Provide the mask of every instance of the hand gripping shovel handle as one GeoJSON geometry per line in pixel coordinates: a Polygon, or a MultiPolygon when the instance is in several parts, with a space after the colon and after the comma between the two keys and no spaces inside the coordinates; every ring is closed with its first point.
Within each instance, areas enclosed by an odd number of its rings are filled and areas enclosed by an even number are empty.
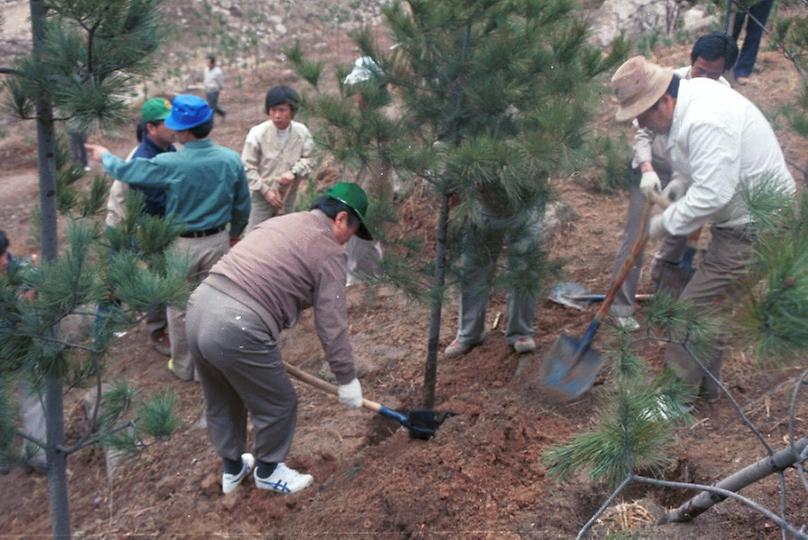
{"type": "MultiPolygon", "coordinates": [[[[336,396],[338,396],[338,387],[312,375],[301,369],[284,361],[284,366],[288,373],[297,379],[314,387],[336,396]]],[[[373,411],[398,422],[403,425],[407,425],[408,419],[407,415],[386,407],[376,402],[367,399],[363,399],[362,406],[367,409],[373,411]]]]}

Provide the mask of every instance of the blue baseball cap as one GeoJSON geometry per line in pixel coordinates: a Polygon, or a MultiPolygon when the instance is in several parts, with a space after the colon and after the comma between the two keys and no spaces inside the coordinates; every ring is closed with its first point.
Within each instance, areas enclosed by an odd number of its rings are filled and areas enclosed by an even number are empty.
{"type": "Polygon", "coordinates": [[[204,123],[211,119],[213,115],[213,111],[204,99],[194,95],[185,94],[181,94],[176,96],[172,102],[171,114],[165,119],[164,124],[167,128],[176,131],[182,131],[191,129],[204,123]]]}

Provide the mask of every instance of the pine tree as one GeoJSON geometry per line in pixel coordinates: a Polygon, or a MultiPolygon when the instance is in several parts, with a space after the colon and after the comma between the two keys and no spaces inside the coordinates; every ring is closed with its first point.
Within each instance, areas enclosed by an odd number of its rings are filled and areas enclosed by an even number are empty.
{"type": "Polygon", "coordinates": [[[66,466],[66,456],[100,440],[122,447],[142,446],[144,436],[167,437],[177,425],[171,409],[173,399],[168,393],[142,403],[135,419],[123,419],[136,394],[122,383],[102,395],[103,357],[114,332],[137,321],[137,313],[160,303],[182,303],[186,295],[183,262],[168,262],[160,254],[179,231],[175,225],[138,220],[143,201],[135,196],[129,204],[130,219],[121,229],[104,236],[89,218],[97,212],[105,197],[107,180],[95,179],[85,196],[75,185],[82,172],[59,162],[56,123],[68,120],[80,128],[123,120],[128,108],[123,98],[137,78],[150,72],[159,40],[159,0],[30,0],[33,43],[32,54],[18,59],[14,67],[0,69],[8,77],[4,82],[12,109],[20,118],[36,120],[40,197],[39,220],[43,263],[0,278],[0,310],[3,314],[0,333],[0,457],[14,458],[15,436],[26,437],[18,430],[11,394],[23,378],[44,394],[47,439],[27,441],[45,449],[47,460],[52,530],[55,537],[70,535],[66,466]],[[88,378],[94,381],[98,393],[89,431],[77,441],[65,441],[63,394],[66,382],[75,385],[86,384],[88,378]],[[59,333],[60,323],[69,315],[94,319],[95,312],[79,306],[104,303],[112,295],[121,302],[96,321],[93,339],[67,342],[59,333]],[[73,215],[68,233],[69,243],[60,256],[57,243],[57,207],[73,215]],[[19,296],[20,286],[35,293],[19,296]],[[141,262],[148,257],[150,268],[141,262]]]}
{"type": "MultiPolygon", "coordinates": [[[[346,99],[322,98],[317,110],[330,127],[353,130],[358,145],[351,147],[326,135],[326,144],[338,159],[354,163],[373,152],[388,163],[402,180],[423,183],[434,192],[437,214],[433,262],[424,265],[422,251],[401,269],[397,280],[422,293],[432,302],[424,382],[424,406],[431,407],[435,400],[437,358],[444,293],[448,285],[464,278],[456,264],[462,249],[463,223],[479,219],[478,203],[483,203],[508,215],[544,209],[550,176],[575,165],[599,89],[593,79],[619,62],[627,51],[622,41],[615,44],[608,56],[586,44],[588,23],[573,15],[576,5],[570,0],[440,0],[411,0],[391,3],[384,10],[386,28],[395,44],[391,51],[382,51],[366,31],[352,35],[362,54],[375,60],[395,101],[396,115],[381,117],[377,107],[357,112],[346,99]],[[366,129],[370,136],[360,141],[366,129]]],[[[529,289],[539,287],[542,270],[546,265],[544,255],[539,249],[520,264],[521,271],[501,276],[497,285],[529,289]]],[[[316,63],[309,63],[301,72],[307,80],[318,80],[316,63]]],[[[338,71],[339,81],[348,70],[338,71]]]]}

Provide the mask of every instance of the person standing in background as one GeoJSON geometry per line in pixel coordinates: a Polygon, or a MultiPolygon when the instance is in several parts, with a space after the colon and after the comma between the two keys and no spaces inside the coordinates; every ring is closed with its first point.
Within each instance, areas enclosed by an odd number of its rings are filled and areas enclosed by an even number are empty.
{"type": "MultiPolygon", "coordinates": [[[[391,101],[382,69],[371,57],[364,56],[356,59],[352,70],[343,81],[343,87],[346,95],[352,98],[355,102],[363,121],[371,125],[377,118],[384,118],[382,108],[391,101]]],[[[347,243],[346,250],[348,254],[347,281],[348,286],[370,279],[379,277],[383,272],[381,263],[383,256],[381,244],[378,240],[370,241],[362,239],[355,235],[347,243]]],[[[392,170],[388,159],[379,151],[377,158],[363,161],[356,176],[356,182],[369,193],[373,199],[382,200],[386,203],[392,202],[393,194],[392,170]]],[[[376,138],[366,143],[381,147],[386,142],[376,133],[372,133],[376,138]]]]}
{"type": "MultiPolygon", "coordinates": [[[[146,101],[142,107],[138,127],[138,145],[126,159],[143,158],[148,159],[165,152],[175,152],[174,142],[177,134],[165,126],[164,121],[171,113],[171,102],[164,98],[155,97],[146,101]]],[[[167,331],[166,306],[159,306],[146,314],[146,327],[149,344],[159,353],[167,357],[171,357],[169,337],[167,331]]],[[[107,215],[105,221],[106,227],[114,227],[126,220],[126,202],[129,185],[116,179],[111,186],[107,202],[107,215]]],[[[144,192],[144,214],[164,218],[166,203],[166,190],[160,187],[133,186],[133,189],[144,192]]]]}
{"type": "Polygon", "coordinates": [[[210,53],[207,57],[207,65],[204,74],[204,86],[208,104],[213,111],[221,116],[224,121],[226,113],[218,104],[220,93],[224,87],[224,78],[223,73],[220,67],[216,66],[216,56],[210,53]]]}
{"type": "Polygon", "coordinates": [[[246,138],[241,157],[250,186],[251,198],[251,211],[248,228],[248,232],[267,219],[293,211],[299,181],[310,174],[313,167],[314,142],[307,126],[293,119],[299,108],[300,100],[298,94],[290,87],[282,85],[270,88],[265,97],[265,111],[269,119],[251,128],[246,138]]]}
{"type": "Polygon", "coordinates": [[[756,60],[764,28],[775,0],[763,0],[735,14],[732,36],[736,43],[746,22],[746,32],[738,60],[733,69],[733,76],[738,84],[743,84],[747,78],[751,76],[756,60]]]}
{"type": "MultiPolygon", "coordinates": [[[[213,127],[213,112],[204,100],[198,96],[181,94],[174,98],[170,115],[165,120],[166,127],[176,132],[177,141],[184,146],[180,151],[162,153],[150,159],[138,158],[126,161],[113,155],[103,146],[88,143],[87,147],[94,159],[100,161],[105,172],[112,177],[132,185],[163,188],[166,192],[166,214],[185,227],[172,246],[172,256],[179,258],[186,258],[190,264],[186,278],[191,290],[207,277],[209,270],[238,240],[247,223],[250,210],[249,190],[245,173],[238,154],[229,149],[215,144],[209,137],[213,127]]],[[[167,313],[172,357],[169,361],[169,370],[182,380],[194,380],[195,371],[185,334],[185,307],[168,307],[167,313]]]]}

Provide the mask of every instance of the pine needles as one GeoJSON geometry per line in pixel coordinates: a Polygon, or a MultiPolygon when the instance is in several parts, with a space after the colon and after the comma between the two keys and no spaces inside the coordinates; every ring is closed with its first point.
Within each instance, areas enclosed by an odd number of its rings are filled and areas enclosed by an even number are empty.
{"type": "Polygon", "coordinates": [[[763,183],[762,187],[752,190],[746,189],[743,193],[744,200],[758,225],[758,237],[754,244],[752,271],[744,295],[744,301],[738,313],[739,333],[756,351],[761,360],[768,363],[779,363],[790,360],[808,347],[808,289],[808,197],[804,192],[795,204],[792,196],[763,183]]]}

